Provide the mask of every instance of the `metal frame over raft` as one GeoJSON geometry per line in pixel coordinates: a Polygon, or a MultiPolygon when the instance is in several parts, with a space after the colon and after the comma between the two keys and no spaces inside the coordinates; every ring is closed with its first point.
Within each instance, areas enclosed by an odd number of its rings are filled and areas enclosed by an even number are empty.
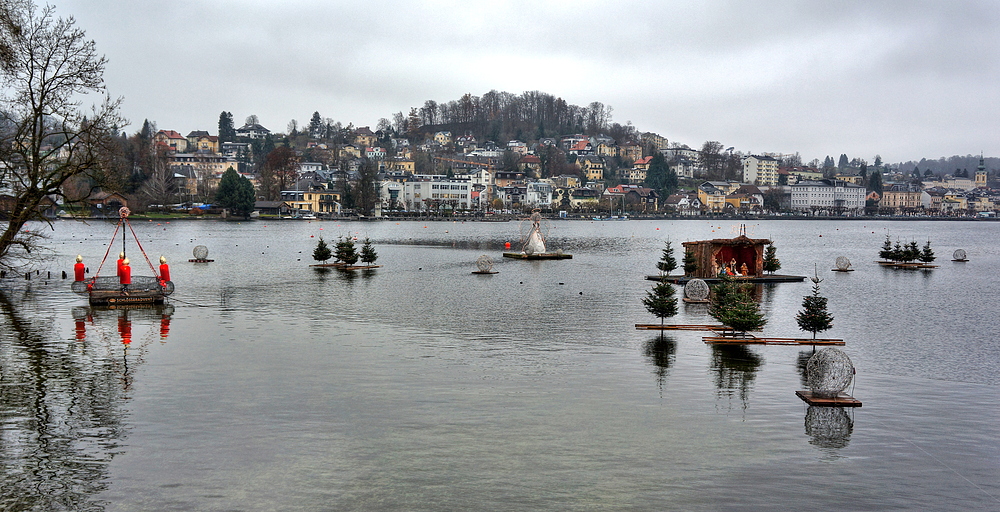
{"type": "Polygon", "coordinates": [[[102,261],[93,277],[82,279],[78,276],[71,286],[72,291],[79,294],[87,294],[90,305],[114,307],[163,304],[167,296],[173,293],[175,288],[173,282],[169,280],[169,270],[164,259],[161,258],[160,274],[156,270],[146,254],[128,219],[131,210],[123,206],[119,211],[120,218],[102,261]],[[126,285],[121,282],[121,262],[126,259],[126,238],[129,231],[153,275],[149,276],[134,276],[129,273],[130,282],[126,285]],[[116,274],[112,276],[101,276],[100,274],[117,237],[119,229],[122,233],[122,254],[116,274]]]}

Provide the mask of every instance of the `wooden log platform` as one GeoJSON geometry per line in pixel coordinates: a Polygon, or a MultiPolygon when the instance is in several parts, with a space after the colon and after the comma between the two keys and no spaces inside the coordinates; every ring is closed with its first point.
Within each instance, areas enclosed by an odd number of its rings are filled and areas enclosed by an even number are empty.
{"type": "Polygon", "coordinates": [[[313,264],[309,265],[310,267],[325,268],[339,268],[347,266],[346,263],[324,263],[320,264],[313,264]]]}
{"type": "Polygon", "coordinates": [[[814,397],[811,391],[802,390],[794,392],[801,399],[810,405],[833,407],[862,407],[862,402],[849,395],[842,393],[835,397],[830,398],[814,397]]]}
{"type": "Polygon", "coordinates": [[[814,345],[841,346],[845,345],[844,340],[840,339],[785,338],[763,337],[759,337],[749,336],[744,338],[729,336],[711,336],[702,338],[705,344],[745,344],[768,345],[814,345]]]}
{"type": "Polygon", "coordinates": [[[360,265],[356,266],[350,265],[344,265],[337,268],[340,270],[354,271],[355,270],[366,270],[370,269],[381,268],[381,265],[360,265]]]}
{"type": "Polygon", "coordinates": [[[471,274],[480,275],[490,275],[496,274],[500,273],[497,271],[480,271],[476,270],[478,271],[472,271],[471,274]]]}
{"type": "MultiPolygon", "coordinates": [[[[798,282],[804,281],[807,277],[806,276],[784,275],[763,275],[759,276],[733,276],[734,279],[741,282],[756,283],[798,282]]],[[[664,280],[672,284],[678,284],[682,285],[693,279],[701,279],[709,284],[715,284],[721,282],[722,278],[700,278],[681,276],[670,276],[648,275],[644,279],[652,281],[659,281],[664,280]]]]}
{"type": "Polygon", "coordinates": [[[832,269],[832,271],[837,272],[852,272],[856,270],[854,269],[832,269]]]}
{"type": "Polygon", "coordinates": [[[526,260],[542,260],[565,259],[572,259],[572,255],[563,253],[540,253],[536,254],[516,253],[507,253],[503,253],[503,257],[508,258],[526,260]]]}
{"type": "Polygon", "coordinates": [[[686,297],[681,300],[685,303],[694,304],[710,304],[711,302],[710,300],[704,299],[700,300],[692,299],[686,297]]]}
{"type": "Polygon", "coordinates": [[[214,259],[190,259],[187,261],[191,262],[198,263],[203,263],[214,262],[214,259]]]}
{"type": "Polygon", "coordinates": [[[937,268],[937,265],[932,265],[921,263],[909,262],[911,263],[893,262],[885,262],[879,261],[878,264],[882,266],[887,267],[910,270],[915,269],[920,269],[937,268]]]}
{"type": "Polygon", "coordinates": [[[717,331],[725,327],[721,325],[681,324],[635,324],[635,328],[638,330],[675,330],[698,331],[717,331]]]}

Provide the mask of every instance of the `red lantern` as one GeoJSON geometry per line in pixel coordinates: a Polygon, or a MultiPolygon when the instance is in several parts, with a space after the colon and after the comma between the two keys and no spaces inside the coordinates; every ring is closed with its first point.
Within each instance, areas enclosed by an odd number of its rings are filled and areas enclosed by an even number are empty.
{"type": "Polygon", "coordinates": [[[82,256],[78,255],[77,258],[77,262],[74,266],[75,281],[85,281],[85,266],[82,262],[82,256]]]}
{"type": "Polygon", "coordinates": [[[124,260],[119,272],[120,284],[125,285],[131,284],[131,269],[126,260],[128,259],[124,260]]]}

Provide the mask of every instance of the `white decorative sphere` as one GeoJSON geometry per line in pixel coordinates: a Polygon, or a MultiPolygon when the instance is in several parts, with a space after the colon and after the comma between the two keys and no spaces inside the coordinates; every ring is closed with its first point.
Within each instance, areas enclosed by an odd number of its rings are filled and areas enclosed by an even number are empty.
{"type": "Polygon", "coordinates": [[[203,245],[197,245],[193,250],[193,254],[194,258],[199,260],[203,260],[207,259],[208,255],[208,248],[203,245]]]}
{"type": "Polygon", "coordinates": [[[709,297],[710,291],[709,287],[705,281],[701,279],[692,279],[685,284],[684,289],[685,297],[691,300],[695,300],[700,301],[705,300],[709,297]]]}
{"type": "Polygon", "coordinates": [[[808,385],[814,396],[822,398],[831,398],[835,397],[849,386],[856,370],[847,354],[837,348],[824,348],[812,356],[807,363],[806,372],[808,385]]]}
{"type": "Polygon", "coordinates": [[[839,256],[836,260],[836,265],[837,269],[842,271],[850,269],[851,265],[850,261],[847,257],[843,256],[839,256]]]}
{"type": "Polygon", "coordinates": [[[965,251],[962,249],[958,249],[954,251],[953,255],[953,259],[956,260],[965,260],[967,256],[965,251]]]}
{"type": "Polygon", "coordinates": [[[476,264],[479,272],[486,273],[492,271],[493,265],[493,261],[490,257],[486,255],[482,255],[477,259],[476,264]]]}

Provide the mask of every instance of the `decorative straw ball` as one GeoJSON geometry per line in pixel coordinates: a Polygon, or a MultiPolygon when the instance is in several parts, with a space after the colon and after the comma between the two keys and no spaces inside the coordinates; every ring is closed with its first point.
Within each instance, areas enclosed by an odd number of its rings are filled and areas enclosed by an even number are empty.
{"type": "Polygon", "coordinates": [[[207,259],[209,252],[207,247],[203,245],[197,245],[193,250],[193,254],[194,258],[198,260],[202,260],[207,259]]]}
{"type": "Polygon", "coordinates": [[[842,271],[847,270],[851,267],[851,262],[847,257],[843,256],[839,256],[836,260],[836,265],[837,269],[842,271]]]}
{"type": "Polygon", "coordinates": [[[684,289],[685,297],[691,300],[703,301],[707,299],[710,293],[709,287],[703,279],[692,279],[685,284],[684,289]]]}
{"type": "Polygon", "coordinates": [[[492,271],[493,265],[493,261],[488,255],[483,255],[478,258],[476,264],[479,272],[488,272],[492,271]]]}
{"type": "Polygon", "coordinates": [[[808,361],[806,371],[808,385],[814,396],[822,398],[833,398],[848,387],[852,380],[855,372],[855,368],[847,354],[837,348],[824,348],[812,356],[808,361]]]}

